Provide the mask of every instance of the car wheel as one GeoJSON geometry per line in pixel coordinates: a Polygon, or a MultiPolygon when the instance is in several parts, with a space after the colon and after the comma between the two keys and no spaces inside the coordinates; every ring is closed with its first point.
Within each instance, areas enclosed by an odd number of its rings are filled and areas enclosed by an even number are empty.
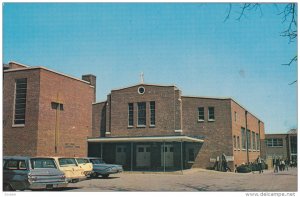
{"type": "Polygon", "coordinates": [[[99,176],[98,173],[94,172],[90,175],[92,179],[93,178],[97,178],[99,176]]]}
{"type": "Polygon", "coordinates": [[[12,187],[8,184],[4,184],[3,187],[3,191],[13,191],[12,187]]]}
{"type": "Polygon", "coordinates": [[[109,174],[106,174],[101,176],[104,178],[108,178],[109,176],[109,174]]]}

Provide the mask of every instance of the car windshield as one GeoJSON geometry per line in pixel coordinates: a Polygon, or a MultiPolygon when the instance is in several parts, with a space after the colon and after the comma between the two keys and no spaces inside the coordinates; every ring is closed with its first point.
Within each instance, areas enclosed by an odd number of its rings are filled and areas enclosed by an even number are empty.
{"type": "Polygon", "coordinates": [[[59,158],[58,161],[59,161],[59,165],[62,166],[76,166],[76,162],[74,158],[59,158]]]}
{"type": "Polygon", "coordinates": [[[76,160],[78,164],[83,164],[88,163],[90,162],[86,159],[80,158],[76,158],[76,160]]]}
{"type": "Polygon", "coordinates": [[[31,160],[30,158],[32,168],[34,169],[37,168],[56,168],[55,162],[54,159],[48,158],[32,158],[31,160]]]}
{"type": "Polygon", "coordinates": [[[94,164],[105,164],[105,162],[101,159],[90,159],[90,161],[94,164]]]}

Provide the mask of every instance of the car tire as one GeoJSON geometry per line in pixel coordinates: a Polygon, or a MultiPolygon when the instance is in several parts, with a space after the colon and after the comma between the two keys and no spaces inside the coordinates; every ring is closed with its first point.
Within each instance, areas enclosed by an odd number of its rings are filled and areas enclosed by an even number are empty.
{"type": "Polygon", "coordinates": [[[13,191],[13,188],[8,184],[3,184],[3,191],[13,191]]]}
{"type": "Polygon", "coordinates": [[[104,174],[106,175],[100,175],[104,178],[108,178],[109,176],[109,174],[104,174]]]}
{"type": "Polygon", "coordinates": [[[89,176],[92,178],[96,178],[100,175],[98,173],[94,172],[89,176]]]}

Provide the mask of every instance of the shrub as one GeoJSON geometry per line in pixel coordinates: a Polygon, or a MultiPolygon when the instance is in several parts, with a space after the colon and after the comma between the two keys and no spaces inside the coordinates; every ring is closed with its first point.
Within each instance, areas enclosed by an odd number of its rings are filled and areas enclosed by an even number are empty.
{"type": "Polygon", "coordinates": [[[251,169],[252,168],[247,165],[242,165],[237,167],[237,172],[240,173],[248,173],[252,171],[251,169]]]}

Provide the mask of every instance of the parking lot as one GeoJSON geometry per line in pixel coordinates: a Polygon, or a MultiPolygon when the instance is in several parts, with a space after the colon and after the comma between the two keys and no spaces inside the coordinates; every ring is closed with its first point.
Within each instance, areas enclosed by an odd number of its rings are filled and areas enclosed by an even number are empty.
{"type": "Polygon", "coordinates": [[[61,190],[64,191],[86,191],[86,192],[90,191],[94,192],[101,191],[297,191],[297,169],[294,168],[287,171],[280,172],[275,174],[270,170],[260,174],[258,172],[245,174],[226,172],[219,172],[200,169],[195,169],[185,170],[182,175],[181,172],[163,173],[164,172],[157,173],[127,172],[111,175],[107,180],[100,177],[96,179],[90,179],[77,183],[69,184],[68,188],[61,190]]]}

